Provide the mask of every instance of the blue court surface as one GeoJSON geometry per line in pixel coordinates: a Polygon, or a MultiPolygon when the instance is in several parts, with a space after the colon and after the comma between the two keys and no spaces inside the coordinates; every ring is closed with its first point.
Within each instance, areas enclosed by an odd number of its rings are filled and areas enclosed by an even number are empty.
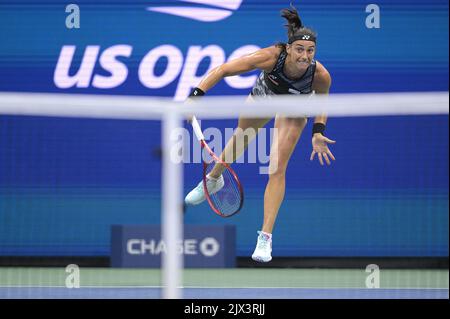
{"type": "MultiPolygon", "coordinates": [[[[449,289],[355,289],[335,288],[331,289],[311,288],[183,288],[183,298],[190,299],[302,299],[449,299],[449,289]]],[[[157,299],[161,297],[161,288],[78,288],[70,289],[63,287],[10,287],[6,288],[0,288],[0,298],[5,299],[157,299]]]]}
{"type": "MultiPolygon", "coordinates": [[[[449,299],[448,281],[448,270],[436,270],[394,269],[380,270],[380,276],[376,287],[371,288],[368,276],[364,269],[267,269],[238,268],[234,269],[184,269],[183,274],[182,297],[188,299],[449,299]]],[[[38,268],[2,267],[0,271],[0,299],[158,299],[162,296],[161,279],[161,271],[157,269],[80,268],[76,288],[64,268],[38,268]]]]}

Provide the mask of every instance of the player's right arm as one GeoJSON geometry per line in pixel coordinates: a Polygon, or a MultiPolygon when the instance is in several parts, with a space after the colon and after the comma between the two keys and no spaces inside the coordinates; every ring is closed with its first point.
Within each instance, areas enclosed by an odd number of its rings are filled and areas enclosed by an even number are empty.
{"type": "MultiPolygon", "coordinates": [[[[248,72],[256,69],[265,70],[270,72],[273,68],[278,58],[281,49],[277,47],[273,46],[271,47],[265,48],[258,50],[253,53],[246,55],[223,64],[215,68],[208,72],[191,94],[197,95],[196,94],[199,88],[202,91],[200,95],[202,95],[210,89],[225,77],[232,76],[248,72]]],[[[192,121],[192,116],[188,116],[187,120],[190,124],[192,121]]],[[[190,104],[193,100],[190,97],[185,101],[190,104]]]]}
{"type": "Polygon", "coordinates": [[[257,69],[269,71],[272,70],[277,60],[280,50],[279,48],[272,46],[273,47],[264,48],[244,56],[225,63],[211,70],[202,80],[197,87],[205,92],[210,89],[225,77],[237,75],[257,69]]]}

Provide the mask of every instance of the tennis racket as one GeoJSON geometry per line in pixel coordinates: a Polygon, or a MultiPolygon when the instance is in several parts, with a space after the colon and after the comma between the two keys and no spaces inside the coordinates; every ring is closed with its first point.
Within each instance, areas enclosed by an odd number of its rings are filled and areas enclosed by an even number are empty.
{"type": "Polygon", "coordinates": [[[210,206],[215,213],[222,217],[231,217],[240,211],[243,205],[244,197],[243,188],[236,174],[232,168],[218,157],[211,149],[205,141],[200,125],[194,115],[192,121],[193,130],[202,147],[202,152],[208,151],[210,158],[206,159],[203,153],[202,153],[203,173],[203,185],[206,198],[210,206]],[[209,174],[216,164],[221,165],[224,170],[223,170],[222,174],[224,182],[224,186],[218,191],[214,193],[210,193],[207,188],[207,175],[209,174]]]}

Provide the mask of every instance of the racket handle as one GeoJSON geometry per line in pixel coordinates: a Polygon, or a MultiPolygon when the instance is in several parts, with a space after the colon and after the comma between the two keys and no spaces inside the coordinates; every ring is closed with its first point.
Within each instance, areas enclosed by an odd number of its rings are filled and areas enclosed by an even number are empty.
{"type": "Polygon", "coordinates": [[[204,138],[200,125],[197,120],[195,116],[193,116],[192,119],[192,126],[195,134],[198,140],[200,141],[204,140],[204,138]]]}

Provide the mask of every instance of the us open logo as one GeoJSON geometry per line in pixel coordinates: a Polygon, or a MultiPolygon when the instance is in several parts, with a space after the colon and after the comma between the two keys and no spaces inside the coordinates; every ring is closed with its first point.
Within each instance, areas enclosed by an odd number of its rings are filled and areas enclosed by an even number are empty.
{"type": "Polygon", "coordinates": [[[191,19],[203,22],[214,22],[222,20],[230,16],[240,7],[242,0],[179,0],[179,2],[185,3],[185,5],[173,6],[152,6],[145,8],[149,11],[164,13],[191,19]]]}

